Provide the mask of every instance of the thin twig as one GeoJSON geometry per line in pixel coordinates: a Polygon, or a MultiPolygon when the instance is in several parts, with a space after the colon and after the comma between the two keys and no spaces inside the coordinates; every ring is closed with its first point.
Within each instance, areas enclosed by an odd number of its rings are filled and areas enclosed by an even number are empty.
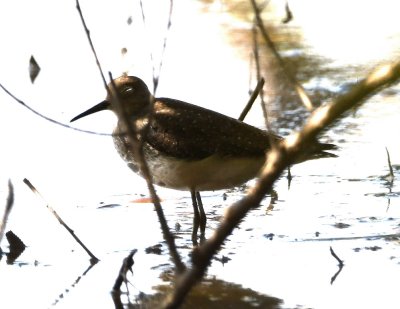
{"type": "Polygon", "coordinates": [[[390,158],[390,155],[388,150],[387,147],[385,147],[387,155],[387,159],[389,168],[389,176],[388,174],[387,179],[391,182],[393,182],[394,178],[394,174],[393,169],[390,158]]]}
{"type": "Polygon", "coordinates": [[[100,73],[105,89],[109,92],[107,85],[106,79],[105,79],[101,65],[95,49],[93,43],[91,39],[90,32],[86,24],[80,5],[79,0],[76,0],[76,8],[78,11],[83,26],[89,43],[93,54],[95,58],[96,64],[100,72],[100,73]]]}
{"type": "Polygon", "coordinates": [[[0,244],[4,235],[6,224],[14,202],[14,189],[11,180],[9,180],[8,183],[8,195],[6,205],[2,219],[0,223],[0,244]]]}
{"type": "MultiPolygon", "coordinates": [[[[173,4],[173,0],[170,0],[170,6],[168,19],[166,33],[164,37],[162,50],[160,59],[159,63],[158,72],[155,71],[154,59],[152,51],[150,51],[150,58],[152,65],[153,88],[153,95],[156,95],[156,93],[158,86],[161,70],[163,63],[164,54],[166,49],[168,33],[171,27],[172,23],[173,4]]],[[[140,5],[142,16],[143,23],[146,28],[146,19],[142,0],[140,0],[140,5]]]]}
{"type": "MultiPolygon", "coordinates": [[[[97,54],[90,36],[90,32],[87,26],[78,1],[76,0],[76,6],[80,16],[88,40],[101,76],[104,84],[104,86],[112,100],[117,110],[117,114],[119,118],[121,117],[122,121],[125,125],[127,132],[123,132],[127,135],[128,140],[131,141],[132,149],[138,159],[144,177],[147,183],[148,188],[160,222],[164,238],[167,242],[171,256],[176,268],[177,272],[182,272],[185,268],[185,267],[177,251],[173,236],[171,234],[161,206],[160,200],[156,193],[155,189],[152,182],[152,178],[146,162],[144,158],[142,146],[130,121],[129,115],[127,115],[120,101],[111,73],[108,74],[111,81],[111,85],[114,91],[112,91],[107,85],[97,54]]],[[[151,111],[150,116],[151,118],[151,111]]]]}
{"type": "MultiPolygon", "coordinates": [[[[183,272],[186,268],[181,259],[176,247],[173,235],[171,233],[163,211],[160,200],[154,187],[151,174],[146,161],[144,158],[142,143],[137,137],[137,133],[130,120],[130,118],[123,106],[120,102],[114,81],[110,72],[109,75],[113,90],[112,92],[118,118],[124,125],[127,131],[126,133],[129,142],[128,145],[132,145],[131,148],[134,153],[134,157],[138,159],[139,166],[143,176],[146,181],[151,198],[156,210],[157,215],[160,222],[162,231],[164,238],[168,245],[170,254],[175,265],[177,273],[183,272]]],[[[149,113],[149,124],[151,120],[153,102],[151,105],[151,110],[149,113]]],[[[142,131],[141,134],[145,134],[142,131]]]]}
{"type": "Polygon", "coordinates": [[[210,263],[212,258],[221,247],[222,244],[243,219],[249,211],[259,205],[265,194],[271,190],[273,184],[290,164],[295,161],[296,157],[301,154],[302,150],[329,126],[340,118],[350,109],[361,104],[368,98],[382,88],[394,83],[400,79],[400,62],[393,64],[380,67],[369,75],[363,80],[354,86],[346,93],[338,97],[333,101],[328,104],[317,109],[312,113],[307,122],[301,131],[293,134],[286,139],[282,141],[268,153],[268,161],[261,172],[260,177],[254,186],[245,197],[228,208],[218,228],[211,237],[195,250],[192,256],[193,266],[185,272],[177,283],[174,293],[169,299],[166,308],[176,308],[182,303],[185,297],[195,283],[201,279],[210,263]]]}
{"type": "Polygon", "coordinates": [[[343,267],[344,263],[343,262],[337,255],[334,251],[332,247],[330,245],[330,252],[333,257],[338,261],[339,265],[339,267],[343,267]]]}
{"type": "Polygon", "coordinates": [[[339,264],[338,263],[339,268],[337,272],[332,276],[330,283],[333,284],[333,283],[342,270],[344,265],[343,261],[337,256],[332,247],[330,247],[330,252],[333,257],[337,260],[339,264]]]}
{"type": "Polygon", "coordinates": [[[116,294],[120,294],[120,290],[122,283],[127,283],[127,275],[128,271],[132,272],[132,267],[134,264],[133,256],[136,254],[137,250],[135,249],[130,252],[128,256],[124,258],[118,275],[113,287],[112,292],[116,294]]]}
{"type": "MultiPolygon", "coordinates": [[[[255,26],[254,23],[252,28],[253,44],[253,50],[256,68],[256,73],[257,81],[259,81],[264,78],[261,75],[261,68],[259,52],[259,47],[257,37],[257,31],[255,26]]],[[[268,131],[272,133],[270,126],[268,114],[267,107],[264,100],[264,93],[261,91],[260,93],[261,105],[266,125],[268,131]]],[[[272,139],[270,139],[270,142],[272,142],[272,139]]]]}
{"type": "Polygon", "coordinates": [[[87,253],[91,258],[91,264],[96,264],[99,260],[83,243],[76,235],[74,231],[69,227],[57,213],[47,202],[44,198],[37,190],[28,179],[25,178],[23,181],[31,190],[34,193],[44,202],[46,206],[59,222],[70,234],[78,243],[87,253]]]}
{"type": "Polygon", "coordinates": [[[264,85],[265,80],[261,77],[256,86],[256,87],[252,93],[245,107],[241,113],[238,119],[238,120],[243,121],[250,110],[257,97],[262,89],[264,85]]]}
{"type": "Polygon", "coordinates": [[[97,132],[86,130],[80,129],[66,124],[55,120],[39,112],[28,105],[23,101],[18,98],[12,93],[4,86],[0,83],[0,88],[2,88],[4,92],[8,95],[18,103],[36,115],[50,122],[63,127],[66,128],[81,132],[95,135],[106,136],[112,136],[112,134],[106,133],[97,132]]]}
{"type": "Polygon", "coordinates": [[[163,60],[166,48],[168,35],[169,32],[172,24],[173,1],[174,0],[170,0],[170,5],[169,14],[166,32],[164,38],[161,56],[160,59],[157,77],[156,78],[153,74],[153,86],[154,88],[153,95],[156,95],[156,93],[160,76],[163,63],[163,60]]]}
{"type": "Polygon", "coordinates": [[[308,96],[304,89],[292,75],[287,70],[284,62],[279,54],[276,49],[272,41],[267,32],[261,17],[260,10],[257,4],[256,5],[256,0],[250,0],[255,14],[257,25],[260,30],[263,37],[267,45],[277,60],[287,78],[291,82],[295,89],[299,97],[304,105],[307,109],[312,110],[313,106],[312,102],[308,96]]]}

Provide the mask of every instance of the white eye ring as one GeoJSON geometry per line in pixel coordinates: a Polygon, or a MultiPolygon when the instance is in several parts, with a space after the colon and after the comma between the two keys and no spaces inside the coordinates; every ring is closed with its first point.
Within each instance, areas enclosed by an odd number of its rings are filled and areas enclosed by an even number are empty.
{"type": "Polygon", "coordinates": [[[122,94],[126,95],[130,94],[134,92],[134,88],[131,86],[127,86],[123,88],[121,92],[122,94]]]}

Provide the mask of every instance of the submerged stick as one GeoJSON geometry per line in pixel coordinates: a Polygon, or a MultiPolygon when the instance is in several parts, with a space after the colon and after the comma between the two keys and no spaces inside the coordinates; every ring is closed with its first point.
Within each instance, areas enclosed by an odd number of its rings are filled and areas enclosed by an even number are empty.
{"type": "Polygon", "coordinates": [[[50,211],[56,218],[58,221],[70,234],[86,252],[91,258],[90,262],[92,263],[90,264],[96,264],[99,260],[83,243],[77,236],[74,231],[70,228],[58,214],[47,202],[44,198],[32,184],[29,180],[25,178],[23,181],[31,190],[34,193],[44,202],[46,206],[50,211]]]}
{"type": "Polygon", "coordinates": [[[112,292],[113,293],[120,294],[121,292],[120,290],[122,283],[127,283],[127,275],[128,271],[132,272],[132,267],[134,264],[133,256],[137,253],[137,249],[135,249],[130,252],[128,256],[123,259],[123,263],[122,264],[116,280],[113,287],[112,292]]]}

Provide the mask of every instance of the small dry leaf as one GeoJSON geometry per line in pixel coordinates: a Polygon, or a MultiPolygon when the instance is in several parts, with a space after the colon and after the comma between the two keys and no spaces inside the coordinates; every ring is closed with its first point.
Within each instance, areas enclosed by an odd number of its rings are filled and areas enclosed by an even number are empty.
{"type": "Polygon", "coordinates": [[[34,55],[32,55],[29,62],[29,71],[30,79],[33,84],[39,74],[40,70],[40,68],[38,64],[33,56],[34,55]]]}

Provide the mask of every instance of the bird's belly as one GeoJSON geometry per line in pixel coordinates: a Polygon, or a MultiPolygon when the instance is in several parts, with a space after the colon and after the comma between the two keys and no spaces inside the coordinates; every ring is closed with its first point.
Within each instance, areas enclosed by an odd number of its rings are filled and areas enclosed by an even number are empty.
{"type": "Polygon", "coordinates": [[[222,157],[214,155],[201,160],[184,160],[168,157],[148,158],[147,162],[155,184],[166,187],[181,190],[193,189],[197,191],[203,191],[225,189],[240,185],[249,180],[257,176],[260,169],[264,162],[264,157],[233,158],[229,157],[222,157]]]}
{"type": "MultiPolygon", "coordinates": [[[[168,156],[158,151],[149,145],[145,143],[143,150],[147,164],[152,175],[154,184],[165,187],[180,190],[188,190],[205,191],[225,189],[240,185],[257,176],[259,171],[263,165],[265,160],[265,155],[258,156],[240,157],[213,155],[203,159],[197,160],[193,159],[189,160],[168,156]]],[[[114,139],[117,150],[123,159],[127,162],[129,167],[135,172],[142,176],[138,163],[133,154],[125,145],[117,139],[114,139]]]]}

